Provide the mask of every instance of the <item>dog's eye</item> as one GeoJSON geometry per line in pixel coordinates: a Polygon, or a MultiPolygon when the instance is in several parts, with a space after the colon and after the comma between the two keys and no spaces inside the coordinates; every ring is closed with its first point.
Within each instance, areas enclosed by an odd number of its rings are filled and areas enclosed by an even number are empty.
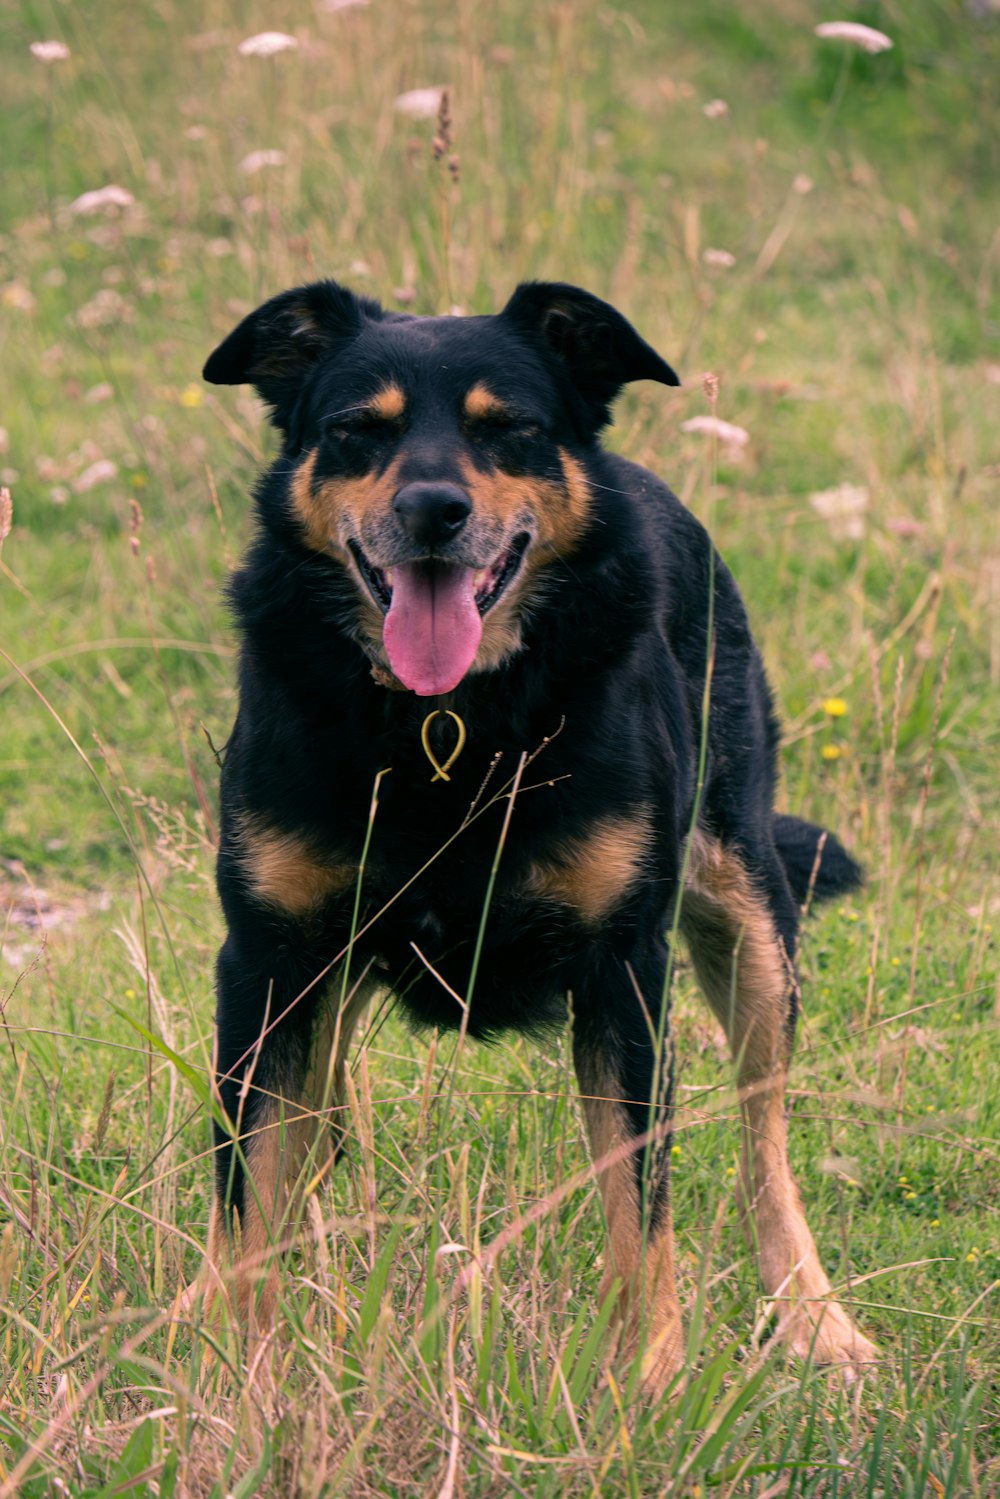
{"type": "Polygon", "coordinates": [[[376,412],[364,408],[353,411],[341,413],[329,420],[324,427],[324,435],[335,443],[358,438],[370,440],[388,439],[397,435],[401,429],[401,424],[398,418],[387,418],[376,412]]]}
{"type": "Polygon", "coordinates": [[[540,430],[538,424],[511,412],[498,413],[480,416],[467,424],[471,438],[486,441],[495,441],[505,438],[513,438],[528,439],[537,436],[540,430]]]}

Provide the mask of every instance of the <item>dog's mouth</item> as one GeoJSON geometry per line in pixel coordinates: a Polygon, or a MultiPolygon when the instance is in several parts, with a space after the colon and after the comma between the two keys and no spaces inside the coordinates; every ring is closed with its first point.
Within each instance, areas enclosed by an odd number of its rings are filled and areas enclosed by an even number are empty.
{"type": "Polygon", "coordinates": [[[373,599],[384,616],[383,643],[395,676],[418,695],[428,696],[448,692],[458,685],[472,664],[481,638],[484,617],[503,598],[519,571],[530,540],[530,533],[522,532],[489,565],[479,568],[429,557],[378,569],[355,540],[348,540],[349,550],[373,599]]]}

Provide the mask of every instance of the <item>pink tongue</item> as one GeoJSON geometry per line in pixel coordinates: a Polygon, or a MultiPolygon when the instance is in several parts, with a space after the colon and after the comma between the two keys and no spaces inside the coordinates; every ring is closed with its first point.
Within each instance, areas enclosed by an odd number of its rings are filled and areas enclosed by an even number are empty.
{"type": "Polygon", "coordinates": [[[474,569],[432,562],[419,562],[397,566],[393,571],[391,604],[384,623],[383,640],[393,673],[407,687],[422,696],[440,695],[455,688],[472,665],[482,635],[482,622],[474,597],[474,569]]]}

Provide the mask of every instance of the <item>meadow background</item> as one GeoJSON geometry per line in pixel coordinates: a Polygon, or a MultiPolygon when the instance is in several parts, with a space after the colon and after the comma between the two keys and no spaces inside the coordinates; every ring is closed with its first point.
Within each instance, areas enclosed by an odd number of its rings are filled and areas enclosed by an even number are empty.
{"type": "Polygon", "coordinates": [[[15,0],[0,13],[0,481],[12,494],[13,526],[0,545],[0,1495],[962,1495],[1000,1494],[998,820],[1000,732],[1000,16],[991,0],[576,4],[189,0],[15,0]],[[674,1005],[681,1064],[674,1173],[681,1288],[691,1337],[687,1372],[672,1402],[643,1406],[597,1302],[603,1232],[566,1053],[513,1041],[490,1050],[414,1041],[392,1015],[378,1014],[353,1072],[350,1161],[308,1194],[305,1235],[282,1273],[280,1349],[246,1370],[229,1331],[169,1314],[205,1240],[210,1171],[206,1114],[213,956],[221,935],[212,886],[218,747],[235,713],[233,643],[222,588],[249,530],[248,485],[274,447],[253,394],[201,385],[203,358],[245,311],[281,288],[323,274],[415,312],[495,310],[522,277],[570,279],[614,301],[686,379],[680,391],[640,385],[621,401],[611,443],[661,472],[712,530],[743,588],[786,722],[783,804],[842,831],[869,871],[864,893],[812,919],[804,937],[805,1016],[791,1086],[793,1157],[827,1267],[887,1356],[883,1372],[852,1387],[761,1352],[767,1317],[731,1204],[738,1145],[733,1092],[716,1029],[682,966],[674,1005]],[[405,90],[448,87],[452,142],[434,159],[435,122],[393,107],[405,90]],[[878,56],[813,34],[831,18],[879,25],[896,45],[878,56]],[[718,444],[682,424],[709,411],[700,376],[721,378],[717,411],[747,438],[718,444]],[[241,40],[277,28],[298,46],[268,58],[240,55],[241,40]],[[59,39],[71,55],[46,64],[28,48],[59,39]]]}

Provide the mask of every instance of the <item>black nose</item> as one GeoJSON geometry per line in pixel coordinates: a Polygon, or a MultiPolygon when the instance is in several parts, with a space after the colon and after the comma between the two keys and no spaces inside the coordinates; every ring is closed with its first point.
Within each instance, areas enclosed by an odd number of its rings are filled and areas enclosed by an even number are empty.
{"type": "Polygon", "coordinates": [[[393,509],[405,531],[421,546],[434,547],[449,541],[465,524],[472,509],[472,503],[468,495],[457,486],[449,483],[413,482],[400,489],[394,498],[393,509]]]}

